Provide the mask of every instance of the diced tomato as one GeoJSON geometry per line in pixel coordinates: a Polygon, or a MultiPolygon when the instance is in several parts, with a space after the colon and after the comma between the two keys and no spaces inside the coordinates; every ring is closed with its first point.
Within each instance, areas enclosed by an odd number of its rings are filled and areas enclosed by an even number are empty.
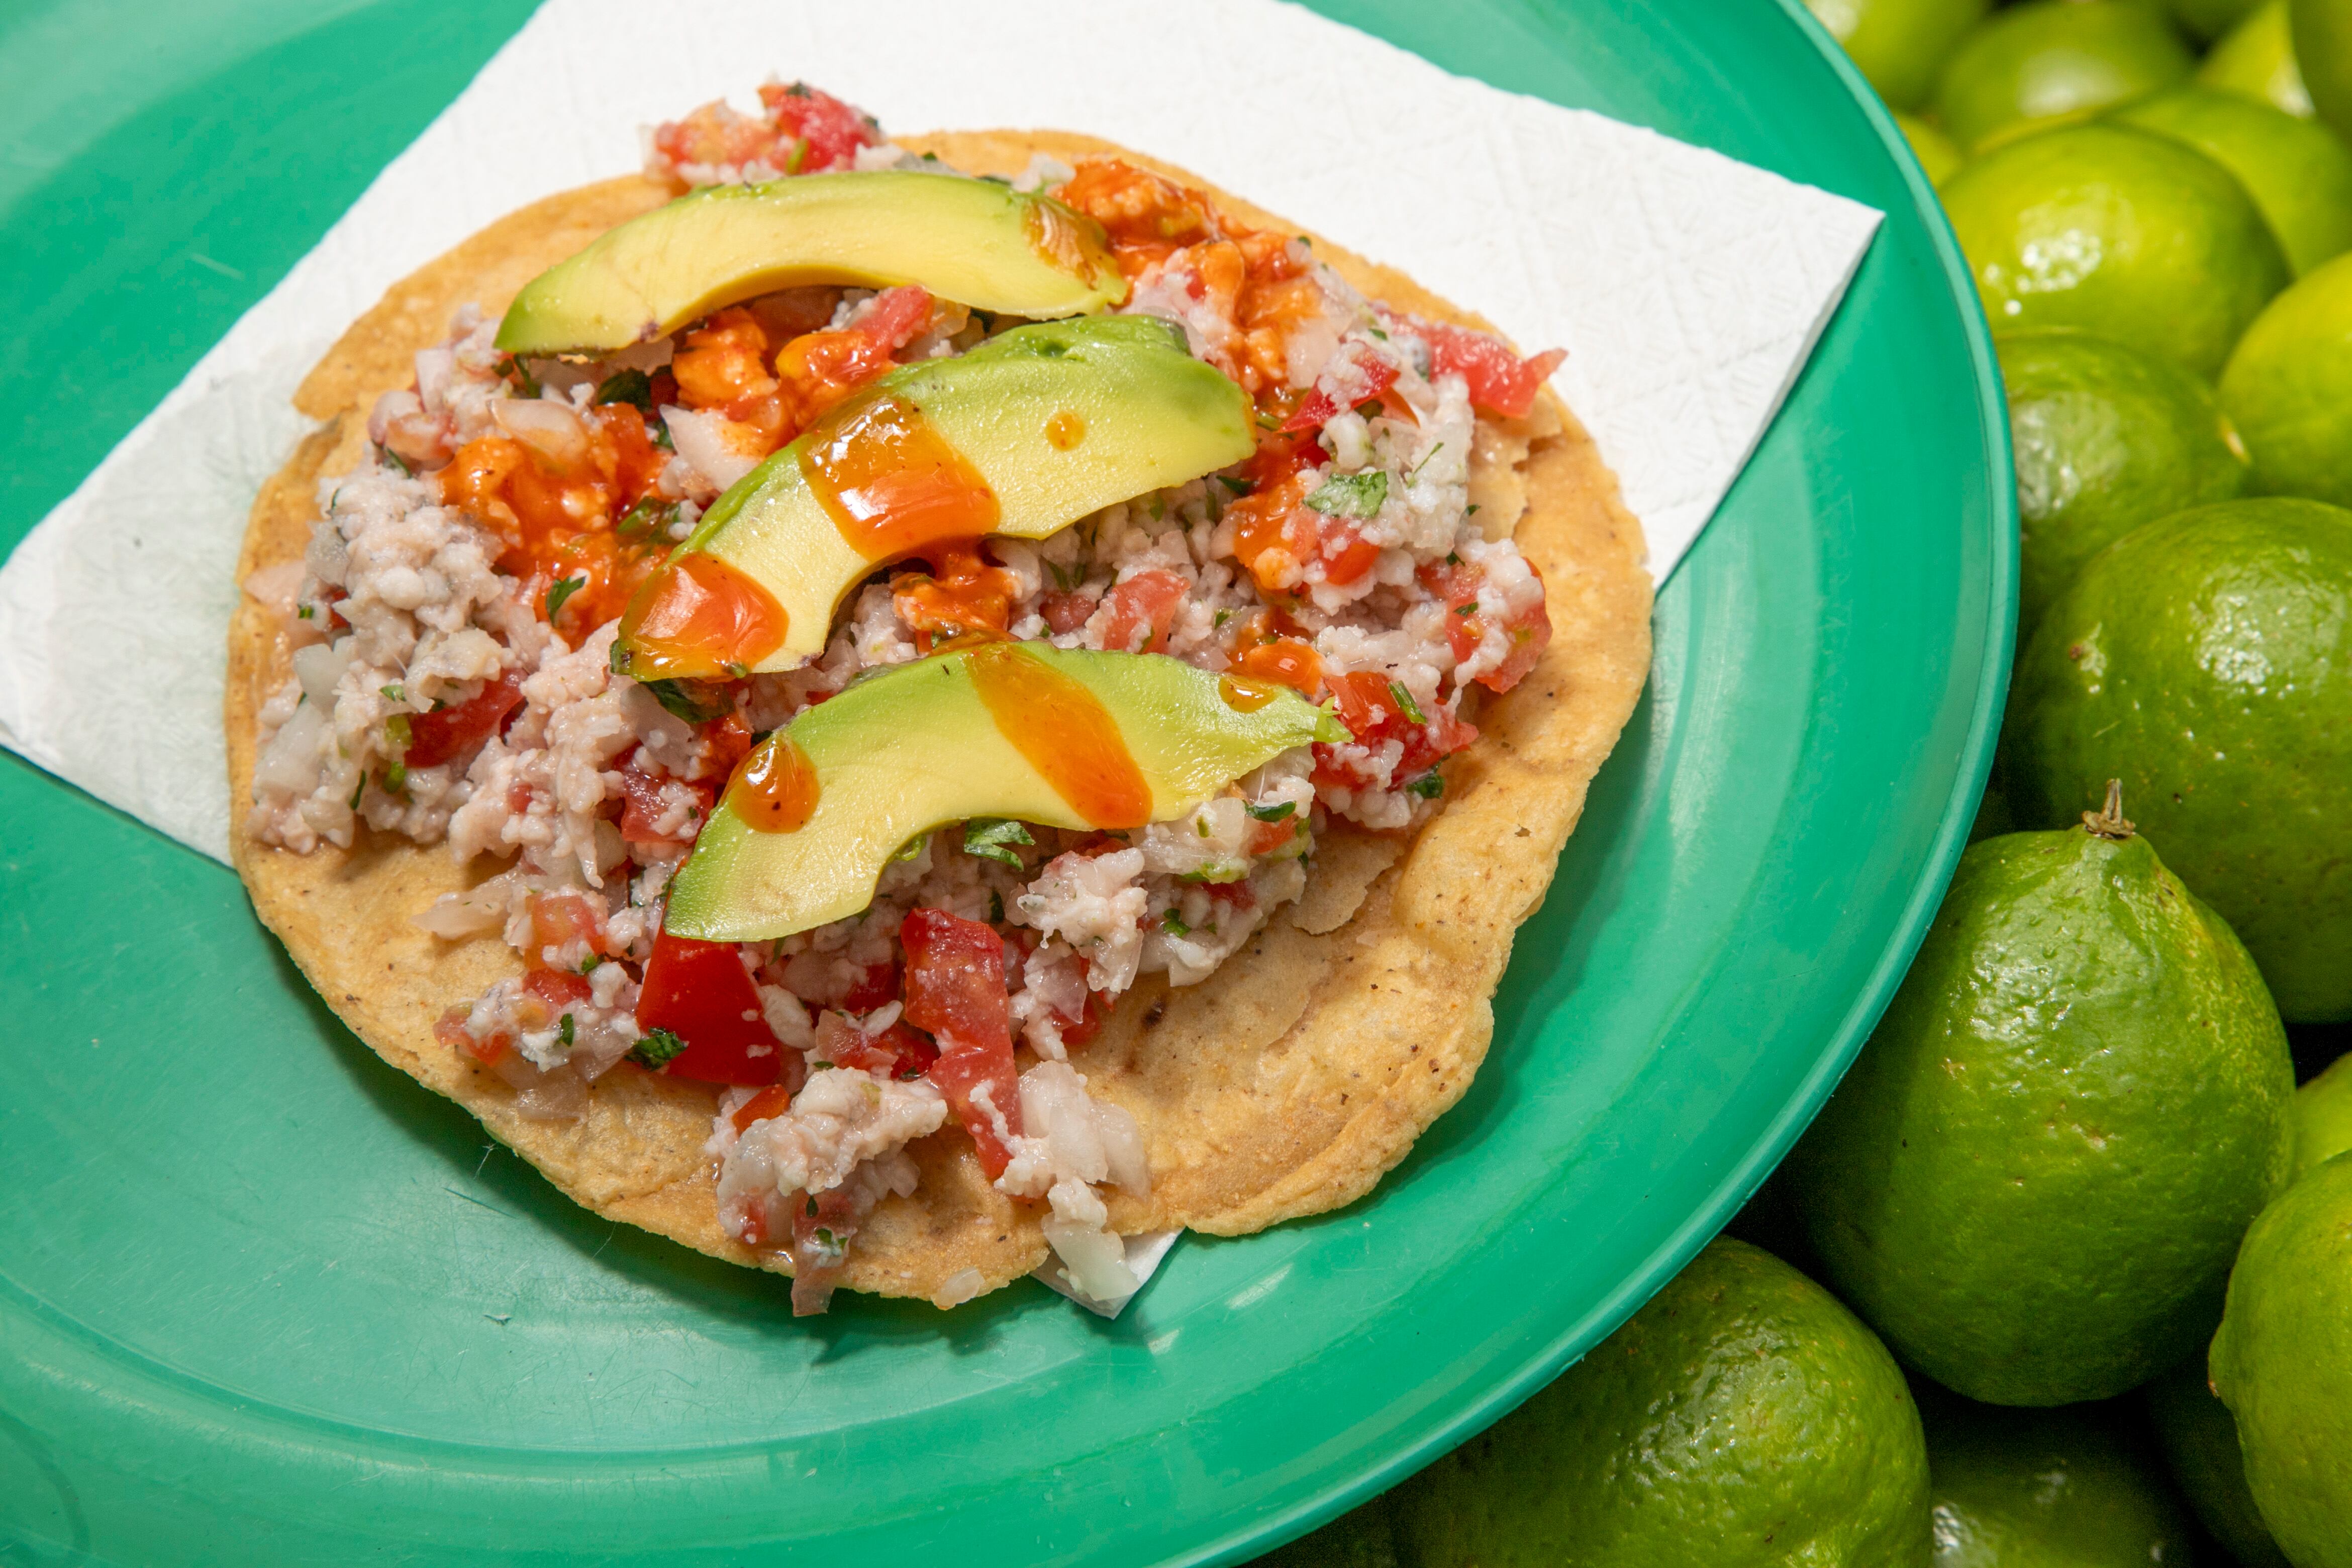
{"type": "MultiPolygon", "coordinates": [[[[562,946],[577,938],[593,951],[601,951],[604,942],[603,913],[586,896],[573,891],[536,894],[529,901],[533,951],[562,946]]],[[[584,997],[586,982],[574,974],[583,988],[580,994],[584,997]]]]}
{"type": "Polygon", "coordinates": [[[1353,522],[1346,519],[1316,514],[1317,549],[1324,563],[1326,579],[1332,584],[1344,585],[1360,579],[1378,561],[1381,548],[1366,540],[1353,522]]]}
{"type": "Polygon", "coordinates": [[[854,1030],[851,1042],[833,1047],[833,1058],[839,1066],[877,1073],[895,1079],[915,1077],[930,1070],[941,1054],[935,1044],[901,1021],[877,1035],[869,1036],[854,1030]]]}
{"type": "Polygon", "coordinates": [[[1423,338],[1431,347],[1433,378],[1451,374],[1463,376],[1473,404],[1509,418],[1528,415],[1542,384],[1565,359],[1565,350],[1553,349],[1524,360],[1493,334],[1414,320],[1402,322],[1404,329],[1423,338]]]}
{"type": "Polygon", "coordinates": [[[992,1180],[1005,1170],[1011,1152],[996,1131],[999,1123],[1014,1135],[1022,1131],[1004,972],[1004,942],[991,926],[933,909],[916,909],[902,922],[900,938],[907,953],[906,1022],[934,1036],[941,1054],[928,1072],[976,1145],[984,1173],[992,1180]],[[978,1102],[983,1092],[995,1115],[978,1102]]]}
{"type": "Polygon", "coordinates": [[[1273,822],[1253,820],[1249,837],[1245,847],[1247,853],[1254,857],[1263,855],[1281,847],[1296,836],[1302,824],[1302,814],[1295,813],[1273,822]]]}
{"type": "Polygon", "coordinates": [[[589,981],[577,972],[541,966],[528,971],[523,982],[524,990],[546,1005],[551,1017],[587,1002],[593,994],[589,981]]]}
{"type": "Polygon", "coordinates": [[[522,705],[522,671],[513,670],[487,684],[472,698],[436,711],[414,714],[409,719],[411,739],[403,762],[411,769],[428,767],[455,759],[499,731],[506,719],[522,705]]]}
{"type": "MultiPolygon", "coordinates": [[[[1484,567],[1466,563],[1423,568],[1423,579],[1447,605],[1446,630],[1449,647],[1457,663],[1470,658],[1485,639],[1489,626],[1485,613],[1478,608],[1478,593],[1485,577],[1484,567]]],[[[1475,677],[1475,681],[1499,694],[1512,689],[1531,670],[1549,644],[1552,631],[1545,602],[1539,597],[1530,609],[1503,624],[1510,644],[1502,664],[1475,677]]]]}
{"type": "MultiPolygon", "coordinates": [[[[1357,362],[1366,383],[1352,406],[1370,400],[1396,405],[1389,410],[1411,416],[1411,406],[1391,395],[1391,388],[1400,373],[1397,366],[1383,358],[1369,357],[1357,362]]],[[[1284,434],[1318,430],[1342,411],[1342,405],[1319,386],[1309,392],[1296,412],[1280,427],[1284,434]]]]}
{"type": "Polygon", "coordinates": [[[716,794],[710,785],[648,774],[632,763],[619,770],[625,802],[618,828],[625,843],[652,846],[669,845],[688,841],[696,824],[709,816],[716,794]],[[656,826],[667,813],[666,784],[677,784],[694,794],[698,801],[697,816],[688,824],[688,837],[674,837],[659,831],[656,826]]]}
{"type": "Polygon", "coordinates": [[[435,1023],[435,1035],[437,1041],[453,1049],[460,1051],[487,1066],[495,1064],[512,1047],[511,1037],[501,1032],[495,1032],[487,1039],[477,1039],[466,1026],[471,1009],[462,1005],[449,1008],[435,1023]]]}
{"type": "Polygon", "coordinates": [[[687,1046],[661,1069],[674,1077],[709,1082],[757,1086],[782,1083],[796,1093],[805,1071],[800,1053],[783,1049],[767,1024],[756,986],[733,944],[696,941],[660,931],[646,970],[635,1017],[642,1030],[666,1029],[687,1046]]]}
{"type": "MultiPolygon", "coordinates": [[[[1423,721],[1416,723],[1406,711],[1394,685],[1379,673],[1359,671],[1326,677],[1339,716],[1359,745],[1372,746],[1392,740],[1402,744],[1402,755],[1391,772],[1391,787],[1424,773],[1443,758],[1464,748],[1476,738],[1477,731],[1442,705],[1423,709],[1423,721]]],[[[1341,763],[1334,747],[1318,742],[1315,747],[1317,781],[1342,787],[1360,787],[1365,781],[1341,763]]]]}
{"type": "Polygon", "coordinates": [[[1312,559],[1318,545],[1314,516],[1300,504],[1307,490],[1303,479],[1295,473],[1234,501],[1226,513],[1234,525],[1234,553],[1265,593],[1278,593],[1312,559]]]}
{"type": "Polygon", "coordinates": [[[899,969],[894,961],[865,965],[839,1001],[839,1006],[846,1012],[862,1016],[900,997],[899,969]]]}
{"type": "Polygon", "coordinates": [[[790,1106],[793,1093],[779,1083],[761,1089],[730,1116],[730,1122],[740,1134],[756,1122],[782,1114],[790,1106]]]}
{"type": "Polygon", "coordinates": [[[698,737],[698,746],[693,763],[693,779],[722,784],[729,779],[753,745],[751,731],[736,713],[728,712],[700,727],[698,737]]]}
{"type": "Polygon", "coordinates": [[[1311,645],[1295,638],[1278,637],[1248,647],[1235,659],[1235,669],[1242,675],[1290,688],[1313,700],[1322,687],[1321,658],[1311,645]]]}
{"type": "Polygon", "coordinates": [[[874,117],[831,95],[800,81],[788,84],[767,83],[758,89],[762,103],[781,136],[800,143],[803,149],[797,162],[775,164],[798,174],[850,168],[860,149],[879,145],[883,136],[874,117]]]}
{"type": "Polygon", "coordinates": [[[1109,610],[1103,643],[1108,652],[1165,653],[1172,620],[1190,590],[1183,578],[1167,570],[1152,569],[1139,573],[1114,586],[1108,596],[1109,610]]]}

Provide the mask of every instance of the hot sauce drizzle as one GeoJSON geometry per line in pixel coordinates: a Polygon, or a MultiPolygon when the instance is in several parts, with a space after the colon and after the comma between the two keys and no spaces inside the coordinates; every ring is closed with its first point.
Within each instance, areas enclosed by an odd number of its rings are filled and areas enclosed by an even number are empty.
{"type": "Polygon", "coordinates": [[[965,458],[940,437],[914,404],[887,394],[868,394],[853,397],[813,426],[797,459],[803,476],[851,548],[873,562],[914,552],[940,540],[972,538],[994,531],[1002,512],[995,494],[965,458]]]}
{"type": "Polygon", "coordinates": [[[968,673],[1001,733],[1045,779],[1057,795],[1086,822],[1097,828],[1133,828],[1151,819],[1151,792],[1108,710],[1082,683],[1020,651],[1017,643],[992,643],[968,655],[968,673]]]}
{"type": "Polygon", "coordinates": [[[787,732],[781,731],[748,757],[731,780],[724,801],[749,827],[763,833],[791,833],[804,826],[815,810],[820,795],[820,784],[813,763],[787,732]]]}
{"type": "Polygon", "coordinates": [[[749,575],[713,556],[693,552],[662,566],[639,588],[622,617],[618,636],[634,655],[632,672],[639,679],[738,679],[782,644],[787,629],[787,613],[769,591],[749,575]]]}

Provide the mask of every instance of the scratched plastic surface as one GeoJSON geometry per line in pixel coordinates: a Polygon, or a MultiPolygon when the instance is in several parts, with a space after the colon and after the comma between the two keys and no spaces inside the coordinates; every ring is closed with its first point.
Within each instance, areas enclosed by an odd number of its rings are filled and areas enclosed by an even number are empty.
{"type": "MultiPolygon", "coordinates": [[[[1614,1325],[1707,1237],[1799,1131],[1873,1021],[1931,912],[1970,816],[2005,673],[2014,572],[2003,421],[1972,299],[1926,185],[1796,7],[1740,0],[1593,0],[1575,6],[1365,0],[1325,8],[1457,70],[1651,125],[1883,207],[1889,221],[1778,426],[1659,605],[1654,678],[1497,999],[1497,1049],[1472,1092],[1371,1198],[1342,1213],[1240,1241],[1188,1241],[1125,1319],[1104,1324],[1026,1285],[956,1313],[847,1300],[826,1320],[794,1322],[778,1284],[592,1217],[351,1039],[255,923],[234,878],[12,760],[0,769],[0,1563],[179,1563],[947,1562],[986,1564],[1238,1561],[1307,1527],[1489,1422],[1614,1325]]],[[[9,400],[18,461],[0,475],[0,542],[12,543],[303,249],[521,18],[520,4],[50,1],[0,20],[0,277],[6,380],[82,400],[71,422],[41,396],[9,400]]]]}

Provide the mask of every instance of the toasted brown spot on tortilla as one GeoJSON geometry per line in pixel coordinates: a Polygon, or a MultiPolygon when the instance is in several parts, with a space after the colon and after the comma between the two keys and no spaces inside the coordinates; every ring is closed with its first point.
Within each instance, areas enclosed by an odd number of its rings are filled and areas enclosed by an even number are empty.
{"type": "MultiPolygon", "coordinates": [[[[1483,739],[1446,765],[1446,807],[1410,839],[1336,828],[1320,842],[1307,893],[1202,985],[1171,990],[1154,978],[1130,993],[1076,1062],[1096,1092],[1133,1112],[1147,1139],[1154,1187],[1148,1197],[1109,1189],[1113,1226],[1125,1232],[1176,1226],[1234,1235],[1345,1205],[1367,1191],[1459,1097],[1487,1052],[1494,994],[1518,924],[1539,904],[1592,777],[1633,708],[1648,667],[1650,596],[1641,532],[1588,436],[1548,390],[1528,419],[1481,426],[1471,486],[1490,538],[1511,532],[1545,578],[1555,637],[1535,675],[1475,713],[1483,739]]],[[[461,1104],[576,1202],[718,1257],[787,1271],[720,1230],[708,1139],[719,1091],[623,1065],[596,1083],[576,1123],[525,1120],[504,1082],[434,1040],[434,1020],[522,965],[494,934],[445,943],[411,924],[412,914],[500,868],[456,866],[445,849],[378,837],[300,857],[252,844],[233,830],[234,854],[261,917],[359,1037],[388,1063],[461,1104]]],[[[403,281],[348,331],[297,392],[296,406],[323,423],[257,498],[237,575],[300,555],[314,521],[316,479],[356,462],[374,397],[410,382],[414,353],[441,341],[458,305],[500,310],[521,284],[669,193],[634,176],[563,193],[509,216],[403,281]]],[[[1045,1261],[1039,1205],[1011,1201],[989,1186],[963,1134],[950,1129],[913,1145],[921,1188],[881,1205],[858,1236],[843,1281],[849,1289],[928,1300],[967,1268],[994,1289],[1045,1261]]],[[[233,801],[249,800],[259,706],[286,676],[288,651],[271,613],[247,597],[233,620],[226,714],[233,801]]],[[[972,174],[1016,174],[1040,151],[1068,160],[1109,152],[1199,185],[1179,169],[1071,133],[1000,132],[900,139],[972,174]]],[[[1395,272],[1316,238],[1314,251],[1371,296],[1429,319],[1486,326],[1395,272]]],[[[1212,193],[1243,224],[1293,229],[1244,200],[1212,193]]]]}

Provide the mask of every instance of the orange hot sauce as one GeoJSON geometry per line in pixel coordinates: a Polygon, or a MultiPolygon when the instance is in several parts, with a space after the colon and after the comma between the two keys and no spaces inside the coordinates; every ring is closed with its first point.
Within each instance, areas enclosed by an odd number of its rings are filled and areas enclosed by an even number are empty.
{"type": "Polygon", "coordinates": [[[1001,733],[1045,779],[1057,795],[1089,826],[1106,829],[1139,827],[1151,819],[1151,792],[1113,719],[1100,700],[1081,683],[1022,651],[1016,643],[992,643],[968,655],[968,673],[1001,733]]]}
{"type": "Polygon", "coordinates": [[[787,613],[770,593],[750,575],[710,555],[690,553],[663,565],[637,590],[621,621],[618,636],[635,656],[634,669],[641,679],[737,679],[782,644],[787,629],[787,613]]]}
{"type": "Polygon", "coordinates": [[[786,731],[781,731],[751,752],[738,769],[727,789],[725,802],[749,827],[763,833],[788,833],[800,829],[814,813],[820,795],[820,783],[812,763],[786,731]]]}
{"type": "Polygon", "coordinates": [[[993,531],[1002,515],[997,497],[970,462],[935,430],[917,405],[886,393],[854,396],[824,416],[810,429],[798,461],[804,478],[848,544],[871,562],[913,553],[938,541],[975,538],[993,531]]]}

